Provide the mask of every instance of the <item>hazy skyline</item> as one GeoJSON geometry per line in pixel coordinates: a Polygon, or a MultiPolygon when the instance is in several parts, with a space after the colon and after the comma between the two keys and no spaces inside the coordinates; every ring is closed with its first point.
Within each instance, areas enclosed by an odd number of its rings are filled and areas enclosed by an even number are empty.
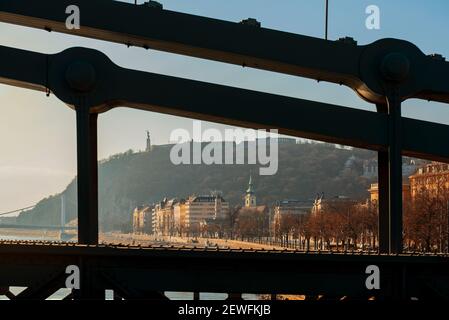
{"type": "MultiPolygon", "coordinates": [[[[44,197],[62,191],[76,174],[75,113],[53,96],[47,98],[44,93],[0,85],[0,103],[3,107],[0,126],[0,145],[3,151],[0,160],[0,212],[11,210],[33,204],[44,197]]],[[[359,108],[373,111],[373,106],[361,100],[348,88],[295,77],[215,62],[138,48],[128,48],[122,45],[0,23],[0,45],[8,46],[46,53],[55,53],[74,46],[82,46],[101,50],[117,64],[123,67],[199,80],[359,108]]],[[[405,39],[414,43],[426,54],[439,53],[449,58],[449,45],[446,40],[449,32],[449,22],[444,16],[449,6],[446,1],[386,1],[330,0],[329,40],[351,35],[360,44],[366,44],[381,38],[390,37],[405,39]],[[379,5],[381,16],[381,30],[369,30],[365,28],[365,8],[371,4],[379,5]]],[[[159,0],[165,9],[201,15],[236,22],[249,17],[258,19],[264,27],[323,38],[324,28],[324,0],[286,0],[282,1],[246,0],[209,1],[205,0],[159,0]]],[[[139,150],[145,148],[145,130],[150,130],[154,144],[167,144],[171,130],[178,128],[192,129],[191,120],[165,115],[123,108],[117,108],[99,117],[99,159],[130,149],[139,150]]],[[[404,116],[449,124],[449,108],[443,104],[414,100],[404,103],[404,116]]]]}

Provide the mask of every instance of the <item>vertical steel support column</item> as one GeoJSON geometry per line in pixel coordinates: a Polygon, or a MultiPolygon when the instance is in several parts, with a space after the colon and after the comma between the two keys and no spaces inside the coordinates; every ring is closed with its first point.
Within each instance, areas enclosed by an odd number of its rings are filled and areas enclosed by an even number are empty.
{"type": "Polygon", "coordinates": [[[77,188],[78,192],[78,242],[84,244],[98,244],[98,175],[97,152],[97,121],[98,115],[90,113],[88,106],[77,106],[76,111],[77,137],[77,152],[78,174],[77,188]]]}
{"type": "Polygon", "coordinates": [[[80,257],[78,264],[78,266],[80,269],[80,288],[74,291],[74,300],[105,300],[105,289],[98,285],[98,276],[95,271],[94,264],[96,262],[89,261],[89,259],[85,257],[80,257]]]}
{"type": "MultiPolygon", "coordinates": [[[[389,176],[389,159],[388,150],[384,150],[378,151],[378,233],[379,253],[388,253],[390,248],[390,221],[389,198],[390,191],[389,176]]],[[[376,105],[378,113],[388,113],[388,105],[376,105]]]]}
{"type": "Polygon", "coordinates": [[[390,249],[390,213],[389,198],[390,194],[389,173],[389,156],[388,151],[379,151],[378,154],[378,230],[379,252],[382,253],[388,253],[390,249]]]}
{"type": "Polygon", "coordinates": [[[403,249],[402,201],[402,125],[401,108],[400,87],[402,83],[407,80],[410,74],[410,62],[407,56],[400,52],[391,52],[386,55],[381,62],[380,69],[384,82],[385,93],[388,110],[388,163],[389,197],[388,201],[389,209],[389,234],[390,238],[389,249],[389,253],[401,253],[403,249]]]}
{"type": "Polygon", "coordinates": [[[403,248],[402,239],[403,235],[402,214],[402,168],[401,139],[402,128],[401,124],[402,120],[401,115],[401,102],[397,95],[397,91],[395,90],[387,97],[389,116],[388,127],[389,157],[389,201],[390,223],[390,253],[401,253],[403,248]]]}

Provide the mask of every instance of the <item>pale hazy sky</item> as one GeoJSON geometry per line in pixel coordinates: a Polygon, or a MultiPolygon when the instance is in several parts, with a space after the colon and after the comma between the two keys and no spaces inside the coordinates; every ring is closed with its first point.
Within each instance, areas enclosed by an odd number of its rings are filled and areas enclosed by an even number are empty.
{"type": "MultiPolygon", "coordinates": [[[[53,96],[48,98],[42,93],[0,85],[0,103],[1,107],[0,129],[0,213],[33,204],[44,197],[62,191],[74,176],[76,171],[75,126],[75,113],[53,96]]],[[[154,51],[70,36],[0,23],[0,45],[15,47],[46,53],[55,53],[73,46],[85,46],[103,51],[117,64],[124,67],[258,90],[268,92],[372,110],[372,106],[362,101],[349,88],[284,75],[154,51]]],[[[449,21],[446,15],[449,8],[449,2],[442,0],[394,0],[330,0],[330,29],[329,38],[333,40],[345,36],[352,36],[362,45],[381,38],[390,37],[405,39],[415,43],[426,54],[437,52],[449,58],[449,21]],[[381,16],[381,30],[369,30],[365,28],[365,8],[372,4],[379,5],[381,16]]],[[[201,15],[236,22],[249,17],[257,18],[264,27],[319,37],[323,37],[324,13],[324,0],[159,0],[165,9],[201,15]]],[[[191,128],[191,120],[147,112],[119,108],[99,116],[99,159],[130,149],[143,149],[145,144],[145,130],[150,129],[155,145],[167,143],[172,128],[191,128]]],[[[404,116],[449,124],[449,106],[415,100],[404,103],[404,116]]],[[[254,109],[258,106],[247,106],[254,109]]]]}

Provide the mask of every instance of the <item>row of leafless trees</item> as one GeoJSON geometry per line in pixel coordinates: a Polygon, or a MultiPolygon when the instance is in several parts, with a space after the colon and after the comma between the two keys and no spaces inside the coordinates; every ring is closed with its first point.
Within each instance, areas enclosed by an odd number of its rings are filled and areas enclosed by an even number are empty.
{"type": "MultiPolygon", "coordinates": [[[[378,245],[378,209],[376,204],[356,204],[344,202],[326,206],[320,211],[313,214],[284,214],[278,219],[265,215],[248,211],[242,213],[231,222],[220,227],[213,226],[215,234],[219,229],[222,236],[251,241],[261,241],[261,239],[274,239],[284,246],[289,246],[293,243],[303,249],[322,249],[349,250],[353,249],[376,250],[378,245]]],[[[449,252],[449,193],[447,189],[423,189],[416,191],[411,200],[404,203],[404,246],[406,250],[433,252],[449,252]]]]}
{"type": "MultiPolygon", "coordinates": [[[[349,202],[336,202],[325,205],[319,212],[304,214],[284,214],[278,218],[267,212],[258,212],[236,208],[231,210],[228,219],[202,225],[192,226],[187,230],[177,230],[172,234],[228,238],[259,242],[274,243],[287,247],[295,247],[307,250],[317,249],[326,250],[350,250],[354,249],[373,250],[377,249],[378,243],[378,209],[375,203],[357,204],[349,202]]],[[[410,201],[404,202],[404,246],[406,250],[433,252],[449,252],[449,190],[445,183],[434,183],[431,187],[414,190],[410,201]]]]}
{"type": "Polygon", "coordinates": [[[273,226],[273,236],[284,240],[286,247],[292,240],[299,239],[301,244],[305,244],[305,249],[336,249],[345,250],[356,248],[368,249],[369,248],[373,249],[377,243],[377,210],[376,206],[356,205],[349,203],[336,203],[325,207],[319,211],[312,214],[300,215],[288,214],[281,217],[273,226]]]}
{"type": "Polygon", "coordinates": [[[432,188],[422,188],[416,191],[412,202],[405,206],[404,223],[404,229],[405,233],[404,240],[404,245],[411,250],[415,250],[431,252],[449,252],[449,193],[445,181],[436,181],[432,184],[432,188]]]}

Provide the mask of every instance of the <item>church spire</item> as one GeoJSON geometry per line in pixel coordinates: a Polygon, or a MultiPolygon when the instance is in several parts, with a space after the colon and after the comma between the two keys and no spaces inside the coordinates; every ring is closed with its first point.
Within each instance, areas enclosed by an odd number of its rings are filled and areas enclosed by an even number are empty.
{"type": "Polygon", "coordinates": [[[256,198],[255,193],[252,182],[252,176],[250,172],[250,176],[248,185],[248,189],[246,190],[245,199],[245,207],[255,207],[256,205],[256,198]]]}
{"type": "Polygon", "coordinates": [[[248,184],[248,188],[246,192],[248,195],[248,193],[253,194],[254,192],[252,184],[252,176],[250,172],[249,182],[248,184]]]}

